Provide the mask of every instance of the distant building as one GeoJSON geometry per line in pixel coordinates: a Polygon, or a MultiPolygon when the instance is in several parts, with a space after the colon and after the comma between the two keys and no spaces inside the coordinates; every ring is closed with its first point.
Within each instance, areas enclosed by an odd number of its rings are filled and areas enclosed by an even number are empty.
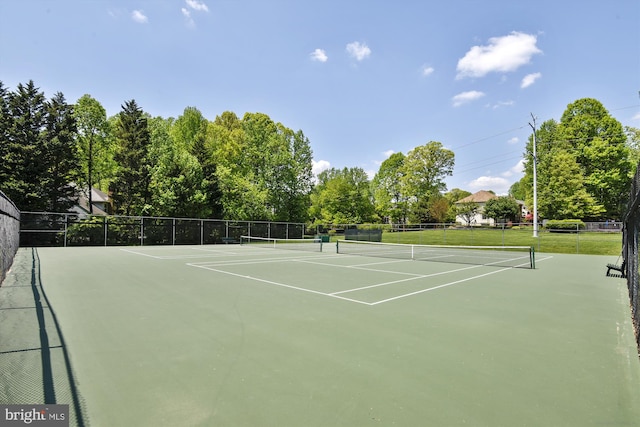
{"type": "Polygon", "coordinates": [[[79,195],[77,205],[72,208],[71,211],[82,215],[88,215],[90,214],[104,216],[108,215],[110,211],[110,203],[109,196],[103,192],[95,188],[91,188],[91,199],[93,207],[92,212],[89,206],[89,199],[86,190],[82,191],[79,191],[79,195]]]}
{"type": "MultiPolygon", "coordinates": [[[[472,202],[476,203],[479,207],[478,211],[474,217],[472,217],[470,225],[488,225],[492,226],[496,224],[493,218],[489,218],[484,215],[484,208],[487,201],[498,198],[498,196],[491,192],[482,190],[455,202],[455,205],[458,206],[464,203],[472,202]]],[[[521,216],[520,221],[524,221],[529,212],[523,201],[516,200],[520,208],[521,216]]],[[[467,225],[467,220],[458,214],[456,217],[456,223],[467,225]]]]}

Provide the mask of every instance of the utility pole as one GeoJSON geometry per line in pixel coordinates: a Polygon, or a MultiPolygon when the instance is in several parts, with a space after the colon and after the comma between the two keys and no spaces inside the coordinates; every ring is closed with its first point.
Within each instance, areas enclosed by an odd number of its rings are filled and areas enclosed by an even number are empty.
{"type": "Polygon", "coordinates": [[[536,117],[531,113],[533,124],[529,123],[533,131],[533,205],[533,237],[536,238],[538,237],[538,226],[537,203],[537,163],[536,140],[536,117]]]}

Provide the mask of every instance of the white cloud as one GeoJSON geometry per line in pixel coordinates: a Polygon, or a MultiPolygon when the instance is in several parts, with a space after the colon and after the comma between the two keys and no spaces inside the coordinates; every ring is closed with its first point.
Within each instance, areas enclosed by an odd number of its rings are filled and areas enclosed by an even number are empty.
{"type": "Polygon", "coordinates": [[[486,95],[482,92],[478,91],[467,91],[454,96],[452,99],[453,106],[458,107],[465,104],[474,101],[486,95]]]}
{"type": "Polygon", "coordinates": [[[331,168],[330,162],[329,162],[325,160],[320,160],[316,162],[315,160],[312,160],[312,173],[316,176],[323,171],[331,168]]]}
{"type": "Polygon", "coordinates": [[[632,117],[631,120],[637,121],[640,120],[640,113],[638,113],[632,117]]]}
{"type": "Polygon", "coordinates": [[[391,155],[395,154],[395,151],[393,150],[388,150],[382,153],[385,155],[385,159],[390,157],[391,155]]]}
{"type": "Polygon", "coordinates": [[[526,75],[523,79],[521,83],[521,88],[525,88],[531,86],[535,81],[539,79],[542,75],[541,73],[537,72],[538,73],[533,73],[526,75]]]}
{"type": "Polygon", "coordinates": [[[317,48],[310,54],[312,61],[324,62],[322,63],[327,62],[328,58],[325,51],[322,49],[317,48]]]}
{"type": "Polygon", "coordinates": [[[522,174],[524,171],[525,160],[524,159],[520,159],[517,164],[502,174],[503,177],[508,178],[517,175],[522,174]]]}
{"type": "Polygon", "coordinates": [[[209,10],[207,6],[204,2],[202,2],[195,0],[185,0],[186,4],[191,8],[197,11],[201,11],[208,12],[209,10]]]}
{"type": "Polygon", "coordinates": [[[422,75],[425,77],[430,75],[435,71],[433,67],[424,65],[422,69],[422,75]]]}
{"type": "Polygon", "coordinates": [[[508,100],[510,101],[500,101],[492,106],[491,108],[496,109],[503,107],[506,107],[515,105],[515,102],[512,100],[508,100]]]}
{"type": "Polygon", "coordinates": [[[536,45],[537,40],[536,36],[514,31],[510,35],[499,37],[493,37],[489,39],[489,44],[484,46],[474,46],[458,61],[457,68],[458,73],[456,77],[458,79],[469,77],[482,77],[492,72],[512,72],[524,65],[530,63],[532,56],[543,52],[536,45]]]}
{"type": "Polygon", "coordinates": [[[195,21],[191,18],[191,14],[189,10],[185,8],[181,8],[181,11],[183,15],[185,18],[186,22],[189,27],[195,27],[195,21]]]}
{"type": "Polygon", "coordinates": [[[148,21],[148,17],[140,10],[134,10],[131,15],[133,20],[136,22],[141,23],[147,23],[148,21]]]}
{"type": "Polygon", "coordinates": [[[363,60],[371,55],[371,50],[366,44],[355,41],[346,45],[346,50],[350,55],[358,61],[362,61],[363,60]]]}
{"type": "Polygon", "coordinates": [[[506,195],[511,185],[510,181],[505,178],[501,177],[489,176],[481,176],[468,183],[469,191],[474,192],[481,191],[479,190],[494,191],[498,195],[506,195]]]}
{"type": "Polygon", "coordinates": [[[518,137],[514,137],[510,139],[506,142],[509,144],[514,145],[512,144],[517,144],[519,142],[519,138],[518,137]]]}

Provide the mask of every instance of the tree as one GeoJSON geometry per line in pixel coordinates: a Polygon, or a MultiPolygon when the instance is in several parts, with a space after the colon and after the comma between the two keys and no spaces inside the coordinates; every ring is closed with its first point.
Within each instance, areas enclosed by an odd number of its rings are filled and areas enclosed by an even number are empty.
{"type": "Polygon", "coordinates": [[[403,191],[403,180],[405,155],[399,152],[393,154],[382,163],[372,182],[372,190],[374,197],[376,211],[380,217],[385,218],[387,222],[396,223],[407,223],[407,200],[403,191]]]}
{"type": "Polygon", "coordinates": [[[118,148],[115,158],[119,168],[111,185],[113,202],[116,213],[127,215],[145,215],[151,210],[150,200],[151,198],[150,185],[151,176],[150,171],[152,166],[148,161],[148,150],[150,143],[150,136],[147,119],[134,100],[128,101],[122,106],[122,110],[119,114],[115,132],[118,148]]]}
{"type": "Polygon", "coordinates": [[[640,161],[640,129],[628,126],[625,126],[624,130],[627,137],[627,145],[629,149],[630,155],[630,161],[632,166],[632,171],[636,171],[635,170],[640,161]]]}
{"type": "Polygon", "coordinates": [[[460,203],[456,205],[456,215],[461,217],[465,222],[467,226],[471,226],[475,216],[479,211],[480,207],[479,207],[478,203],[470,201],[472,202],[466,202],[460,203]]]}
{"type": "Polygon", "coordinates": [[[522,181],[518,181],[514,183],[513,183],[510,188],[508,194],[515,199],[524,201],[525,200],[527,196],[527,192],[522,181]]]}
{"type": "Polygon", "coordinates": [[[497,221],[501,220],[516,221],[519,219],[521,214],[519,204],[511,197],[500,197],[488,200],[485,205],[484,210],[484,215],[497,221]]]}
{"type": "Polygon", "coordinates": [[[109,123],[107,119],[106,111],[100,103],[89,95],[85,94],[75,103],[74,114],[77,126],[77,139],[81,172],[78,178],[79,183],[83,186],[88,198],[90,213],[93,213],[92,187],[96,186],[103,191],[107,189],[101,184],[103,180],[112,176],[115,165],[113,159],[113,151],[110,146],[109,131],[109,123]]]}
{"type": "Polygon", "coordinates": [[[2,189],[21,210],[41,211],[46,209],[47,201],[42,196],[42,180],[46,172],[46,164],[39,160],[43,158],[44,148],[42,137],[46,122],[47,105],[44,93],[39,91],[31,79],[26,85],[18,84],[16,91],[8,94],[6,100],[6,112],[10,117],[6,124],[2,153],[3,157],[0,167],[0,173],[2,189]]]}
{"type": "Polygon", "coordinates": [[[173,119],[164,119],[159,116],[148,120],[151,143],[148,156],[152,165],[150,188],[153,202],[150,214],[161,216],[186,217],[204,217],[209,213],[203,175],[202,168],[196,157],[189,152],[184,145],[175,142],[170,133],[173,123],[173,119]]]}
{"type": "Polygon", "coordinates": [[[570,152],[559,152],[550,159],[549,169],[543,177],[543,185],[539,186],[538,213],[541,218],[563,219],[580,218],[594,218],[600,216],[604,211],[604,207],[598,204],[591,195],[587,192],[583,177],[576,159],[570,152]]]}
{"type": "Polygon", "coordinates": [[[77,177],[79,169],[75,137],[76,137],[76,122],[73,112],[73,107],[67,104],[62,93],[58,91],[47,105],[47,111],[45,128],[43,135],[44,152],[41,160],[46,168],[46,172],[43,176],[41,185],[42,197],[46,203],[45,210],[53,212],[65,212],[77,203],[77,191],[73,183],[77,177]]]}
{"type": "Polygon", "coordinates": [[[318,182],[311,195],[310,217],[315,223],[336,224],[354,224],[373,221],[375,209],[372,200],[368,178],[364,170],[357,168],[345,168],[341,170],[333,168],[321,172],[318,176],[318,182]]]}
{"type": "Polygon", "coordinates": [[[434,198],[431,203],[429,207],[429,211],[430,219],[437,223],[442,223],[447,221],[449,213],[451,207],[449,202],[447,198],[443,196],[439,196],[434,198]]]}
{"type": "Polygon", "coordinates": [[[447,222],[456,222],[457,210],[456,202],[465,198],[471,195],[472,193],[467,191],[455,188],[444,194],[444,196],[449,204],[449,208],[445,220],[447,222]]]}
{"type": "Polygon", "coordinates": [[[591,98],[583,98],[569,104],[562,116],[558,129],[559,138],[569,144],[583,173],[585,190],[595,199],[597,204],[603,206],[605,210],[597,218],[621,218],[624,212],[628,190],[631,181],[632,165],[626,136],[622,126],[617,120],[613,118],[600,102],[591,98]]]}
{"type": "Polygon", "coordinates": [[[446,186],[444,182],[444,177],[452,175],[454,163],[454,152],[444,148],[440,142],[430,141],[428,144],[414,148],[408,153],[404,162],[403,171],[404,172],[402,181],[405,186],[405,193],[410,196],[418,198],[429,193],[442,192],[446,190],[446,186]]]}
{"type": "MultiPolygon", "coordinates": [[[[180,148],[193,156],[200,165],[202,178],[201,184],[197,186],[197,191],[201,191],[204,196],[204,210],[198,208],[197,212],[204,216],[215,217],[221,215],[220,192],[218,179],[216,175],[216,164],[214,158],[214,143],[209,136],[209,130],[210,123],[196,107],[186,107],[182,114],[172,125],[170,131],[171,137],[180,148]]],[[[188,160],[183,154],[183,160],[188,160]]],[[[191,216],[195,215],[194,211],[191,216]]]]}

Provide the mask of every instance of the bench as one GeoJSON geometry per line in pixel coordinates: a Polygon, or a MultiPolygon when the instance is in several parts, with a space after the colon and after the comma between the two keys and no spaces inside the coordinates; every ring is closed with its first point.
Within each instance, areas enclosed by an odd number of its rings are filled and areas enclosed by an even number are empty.
{"type": "Polygon", "coordinates": [[[607,264],[607,271],[606,276],[609,277],[626,278],[626,274],[625,263],[624,261],[621,266],[620,266],[613,264],[607,264]],[[616,272],[619,272],[617,273],[612,273],[612,270],[616,272]]]}
{"type": "Polygon", "coordinates": [[[238,243],[237,239],[236,239],[232,237],[224,237],[221,239],[224,244],[234,244],[238,243]]]}

